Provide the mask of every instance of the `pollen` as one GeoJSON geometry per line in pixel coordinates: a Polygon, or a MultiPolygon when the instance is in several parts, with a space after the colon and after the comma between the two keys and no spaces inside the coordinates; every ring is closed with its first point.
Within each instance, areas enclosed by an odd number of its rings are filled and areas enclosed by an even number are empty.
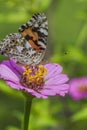
{"type": "Polygon", "coordinates": [[[22,75],[20,82],[21,82],[23,86],[33,89],[37,91],[42,89],[44,85],[45,81],[46,80],[44,80],[47,73],[47,69],[42,65],[37,65],[39,66],[27,66],[26,65],[25,70],[22,75]]]}

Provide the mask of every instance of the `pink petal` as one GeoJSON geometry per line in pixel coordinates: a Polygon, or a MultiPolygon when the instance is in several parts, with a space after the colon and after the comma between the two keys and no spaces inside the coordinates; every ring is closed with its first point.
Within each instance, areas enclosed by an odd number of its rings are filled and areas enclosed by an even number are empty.
{"type": "Polygon", "coordinates": [[[22,66],[20,66],[13,61],[11,60],[6,60],[1,63],[5,65],[9,68],[18,76],[22,73],[24,72],[22,71],[24,71],[22,66]],[[20,74],[19,75],[19,73],[20,73],[20,74]]]}
{"type": "Polygon", "coordinates": [[[54,86],[48,87],[50,86],[47,87],[46,85],[46,88],[42,90],[41,91],[42,94],[47,95],[53,96],[57,94],[63,96],[68,92],[69,86],[68,84],[63,84],[58,86],[54,86]]]}
{"type": "Polygon", "coordinates": [[[66,76],[68,75],[62,74],[60,74],[56,76],[48,79],[45,83],[47,85],[55,85],[62,84],[69,80],[70,79],[66,76]]]}
{"type": "Polygon", "coordinates": [[[16,84],[10,81],[7,81],[5,82],[13,88],[17,90],[27,91],[25,92],[29,93],[38,98],[49,98],[45,95],[43,95],[37,92],[32,89],[27,88],[23,86],[22,87],[20,83],[18,84],[16,84]]]}
{"type": "Polygon", "coordinates": [[[32,94],[32,95],[38,98],[49,98],[47,96],[37,92],[33,90],[31,93],[29,89],[26,91],[32,94]]]}
{"type": "Polygon", "coordinates": [[[51,86],[47,85],[43,88],[45,89],[52,90],[60,91],[61,89],[62,91],[67,90],[69,89],[69,85],[67,84],[62,84],[58,85],[49,85],[51,86]]]}
{"type": "Polygon", "coordinates": [[[20,65],[19,65],[12,60],[10,60],[10,63],[11,65],[17,72],[22,73],[24,72],[24,70],[22,66],[20,65]]]}
{"type": "Polygon", "coordinates": [[[46,67],[48,72],[47,77],[49,77],[55,74],[56,76],[56,74],[60,74],[61,73],[63,68],[58,64],[52,63],[54,64],[46,64],[45,67],[46,67]]]}
{"type": "Polygon", "coordinates": [[[41,94],[45,95],[52,96],[56,95],[56,91],[54,90],[47,89],[43,89],[42,91],[41,89],[41,94]]]}
{"type": "Polygon", "coordinates": [[[15,83],[10,81],[6,81],[7,84],[13,88],[17,90],[21,90],[22,87],[20,83],[18,84],[15,83]]]}
{"type": "Polygon", "coordinates": [[[10,69],[5,65],[4,64],[0,64],[0,78],[2,78],[6,80],[10,80],[14,82],[19,82],[19,79],[17,75],[10,69]]]}

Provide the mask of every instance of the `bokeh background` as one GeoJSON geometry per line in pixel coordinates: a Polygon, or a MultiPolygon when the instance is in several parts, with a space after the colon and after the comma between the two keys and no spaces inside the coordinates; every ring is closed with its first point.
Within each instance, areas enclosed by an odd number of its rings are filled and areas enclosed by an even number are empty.
{"type": "MultiPolygon", "coordinates": [[[[7,34],[11,33],[18,32],[18,28],[21,27],[19,26],[29,20],[32,15],[33,14],[37,12],[44,12],[48,19],[49,27],[48,48],[47,46],[46,61],[49,62],[56,62],[62,65],[64,69],[63,72],[68,74],[71,80],[74,77],[78,77],[87,76],[87,0],[0,0],[0,42],[7,34]]],[[[51,97],[47,99],[34,99],[33,102],[31,113],[30,122],[30,130],[87,130],[87,101],[86,99],[78,101],[75,101],[68,95],[64,97],[54,96],[56,97],[51,97]]],[[[8,86],[6,85],[4,81],[0,80],[0,130],[19,130],[21,125],[21,122],[23,118],[24,104],[24,99],[21,93],[17,91],[12,89],[8,86]]],[[[8,58],[0,55],[0,62],[4,59],[8,59],[8,58]]]]}

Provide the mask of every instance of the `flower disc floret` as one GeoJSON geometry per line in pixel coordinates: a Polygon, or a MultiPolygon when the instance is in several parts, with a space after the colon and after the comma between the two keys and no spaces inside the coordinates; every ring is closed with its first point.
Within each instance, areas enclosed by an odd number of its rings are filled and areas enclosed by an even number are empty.
{"type": "Polygon", "coordinates": [[[25,67],[25,71],[24,71],[20,80],[21,84],[26,87],[29,88],[33,89],[37,91],[38,91],[43,88],[45,81],[44,79],[47,73],[47,69],[42,65],[37,65],[39,66],[27,66],[25,67]]]}

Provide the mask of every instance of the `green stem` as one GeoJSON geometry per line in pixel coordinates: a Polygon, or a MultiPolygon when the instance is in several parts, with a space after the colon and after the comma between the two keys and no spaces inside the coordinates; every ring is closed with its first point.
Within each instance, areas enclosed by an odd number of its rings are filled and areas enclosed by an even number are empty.
{"type": "Polygon", "coordinates": [[[30,101],[28,98],[24,98],[27,100],[25,100],[24,113],[24,117],[23,126],[23,130],[30,130],[28,129],[29,127],[29,120],[31,107],[32,102],[32,98],[30,101]]]}

